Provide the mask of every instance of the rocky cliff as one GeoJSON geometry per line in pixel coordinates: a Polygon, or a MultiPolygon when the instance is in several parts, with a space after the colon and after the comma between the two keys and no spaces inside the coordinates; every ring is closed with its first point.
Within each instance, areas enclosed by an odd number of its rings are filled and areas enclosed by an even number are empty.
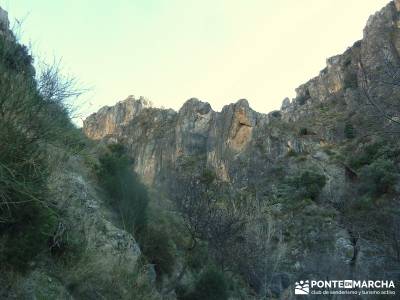
{"type": "Polygon", "coordinates": [[[135,159],[135,170],[149,183],[153,183],[164,169],[176,164],[179,159],[191,156],[204,156],[209,167],[215,169],[220,179],[230,181],[227,163],[228,157],[234,157],[245,151],[253,139],[254,132],[268,122],[269,117],[254,111],[250,108],[248,102],[244,99],[223,108],[222,112],[214,112],[210,105],[197,99],[189,99],[178,112],[148,107],[142,99],[136,100],[129,98],[110,108],[104,108],[84,121],[84,131],[92,140],[101,138],[118,140],[127,138],[127,140],[123,142],[131,147],[132,155],[135,159]]]}
{"type": "Polygon", "coordinates": [[[327,59],[327,65],[319,75],[296,89],[297,96],[291,100],[287,99],[283,101],[281,110],[266,114],[258,113],[251,109],[247,100],[243,99],[224,107],[221,112],[214,112],[210,105],[194,98],[187,101],[178,112],[151,107],[147,101],[130,97],[112,107],[105,107],[89,117],[84,121],[83,130],[88,137],[95,140],[102,139],[119,140],[128,145],[135,160],[135,170],[149,183],[153,183],[165,170],[175,165],[182,158],[195,155],[204,156],[206,165],[214,170],[221,180],[230,181],[235,177],[232,163],[243,158],[249,159],[250,154],[258,147],[265,147],[265,156],[272,160],[285,155],[290,151],[301,152],[306,150],[309,136],[298,137],[296,130],[301,124],[313,131],[312,142],[339,142],[344,139],[341,118],[350,118],[364,110],[365,102],[363,96],[364,72],[378,74],[377,70],[384,68],[389,64],[399,65],[399,8],[400,2],[396,1],[390,3],[379,12],[370,17],[364,31],[364,39],[355,43],[342,54],[327,59]],[[292,129],[278,133],[275,123],[292,129]]]}

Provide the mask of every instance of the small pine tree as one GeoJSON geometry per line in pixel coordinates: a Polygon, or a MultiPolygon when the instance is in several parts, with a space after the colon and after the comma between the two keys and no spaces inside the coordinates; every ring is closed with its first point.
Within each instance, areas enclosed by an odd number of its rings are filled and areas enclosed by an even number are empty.
{"type": "Polygon", "coordinates": [[[186,295],[181,298],[187,300],[201,300],[205,299],[212,300],[223,300],[228,299],[228,287],[224,274],[214,268],[207,268],[201,275],[199,279],[196,283],[194,289],[186,295]]]}
{"type": "Polygon", "coordinates": [[[345,125],[344,130],[344,134],[347,139],[353,139],[355,136],[355,131],[353,125],[351,123],[347,122],[345,125]]]}

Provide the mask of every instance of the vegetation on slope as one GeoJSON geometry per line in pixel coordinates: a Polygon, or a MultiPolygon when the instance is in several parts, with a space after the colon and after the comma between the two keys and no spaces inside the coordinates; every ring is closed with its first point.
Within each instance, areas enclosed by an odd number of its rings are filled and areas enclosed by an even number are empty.
{"type": "MultiPolygon", "coordinates": [[[[0,261],[2,268],[8,268],[25,271],[31,259],[42,251],[48,249],[48,240],[53,233],[57,224],[57,213],[47,196],[47,185],[49,164],[48,159],[50,147],[58,145],[71,152],[76,150],[75,146],[84,144],[84,139],[80,132],[71,124],[66,106],[64,104],[65,94],[53,95],[60,91],[60,86],[65,83],[55,69],[45,69],[39,77],[35,77],[35,71],[32,66],[33,60],[26,47],[20,45],[10,36],[3,34],[0,38],[0,184],[0,234],[1,238],[0,261]]],[[[67,85],[70,91],[73,95],[73,86],[67,85]]]]}
{"type": "Polygon", "coordinates": [[[140,181],[131,168],[130,160],[126,154],[123,145],[119,144],[113,144],[108,146],[107,151],[99,157],[99,164],[97,170],[97,174],[100,184],[104,187],[108,194],[109,205],[119,213],[124,229],[137,235],[146,229],[147,221],[147,210],[149,198],[146,188],[140,181]]]}
{"type": "MultiPolygon", "coordinates": [[[[135,252],[115,253],[111,258],[105,256],[114,245],[105,245],[102,251],[87,247],[89,242],[108,243],[103,237],[117,230],[97,211],[93,214],[93,208],[100,209],[96,206],[90,207],[86,178],[98,175],[101,183],[109,195],[105,198],[109,205],[116,208],[121,219],[121,227],[137,235],[146,229],[147,190],[130,170],[127,158],[117,146],[111,147],[99,158],[101,167],[91,174],[86,174],[89,170],[83,164],[93,165],[98,159],[91,144],[71,122],[69,99],[80,95],[82,91],[77,88],[75,79],[62,76],[58,64],[45,65],[37,75],[32,65],[33,59],[26,47],[20,45],[11,32],[0,33],[0,240],[1,298],[27,298],[34,297],[50,299],[68,298],[72,295],[77,298],[103,297],[117,299],[143,298],[148,299],[157,298],[157,294],[146,275],[146,265],[132,262],[135,258],[135,252]],[[90,220],[81,219],[90,214],[90,220]]],[[[118,237],[131,248],[129,236],[118,233],[118,237]]]]}

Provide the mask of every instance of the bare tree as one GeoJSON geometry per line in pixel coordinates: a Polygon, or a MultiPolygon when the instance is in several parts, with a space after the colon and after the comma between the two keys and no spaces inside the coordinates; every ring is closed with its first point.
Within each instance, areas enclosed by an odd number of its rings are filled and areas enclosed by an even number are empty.
{"type": "Polygon", "coordinates": [[[371,108],[373,113],[378,119],[386,121],[387,125],[385,129],[385,133],[399,133],[400,119],[400,103],[399,99],[400,91],[400,63],[398,59],[394,58],[389,49],[383,48],[380,52],[380,57],[381,65],[373,67],[367,67],[364,62],[360,59],[358,65],[358,74],[360,90],[363,97],[371,108]]]}
{"type": "Polygon", "coordinates": [[[52,103],[56,103],[60,105],[68,106],[70,108],[68,101],[75,99],[82,95],[87,89],[82,88],[80,83],[76,77],[64,75],[61,66],[61,60],[53,59],[53,62],[49,64],[50,63],[41,62],[39,65],[39,69],[40,71],[37,77],[38,87],[38,91],[45,101],[52,103]]]}
{"type": "Polygon", "coordinates": [[[184,185],[184,188],[177,199],[176,203],[179,210],[185,221],[185,224],[192,239],[192,249],[196,246],[197,240],[204,240],[208,242],[215,258],[223,267],[227,256],[227,250],[230,244],[234,243],[242,235],[246,222],[244,215],[228,206],[228,203],[219,201],[218,194],[208,187],[200,182],[198,178],[189,178],[184,185]]]}

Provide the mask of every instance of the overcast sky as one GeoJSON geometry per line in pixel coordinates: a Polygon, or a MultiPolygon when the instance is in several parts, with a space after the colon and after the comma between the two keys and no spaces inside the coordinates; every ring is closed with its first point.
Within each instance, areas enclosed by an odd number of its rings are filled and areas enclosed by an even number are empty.
{"type": "Polygon", "coordinates": [[[210,103],[215,110],[220,110],[222,106],[243,98],[248,99],[252,107],[261,112],[268,112],[279,108],[284,97],[293,97],[295,88],[318,74],[325,66],[326,58],[340,53],[362,37],[362,30],[369,16],[390,2],[386,0],[161,0],[115,0],[111,1],[87,0],[0,0],[0,5],[8,11],[11,19],[23,20],[22,42],[32,43],[33,53],[50,62],[53,57],[61,58],[66,73],[72,74],[93,90],[85,96],[86,104],[81,110],[86,114],[96,111],[104,105],[110,105],[131,95],[147,97],[155,105],[179,109],[187,98],[196,97],[210,103]]]}

